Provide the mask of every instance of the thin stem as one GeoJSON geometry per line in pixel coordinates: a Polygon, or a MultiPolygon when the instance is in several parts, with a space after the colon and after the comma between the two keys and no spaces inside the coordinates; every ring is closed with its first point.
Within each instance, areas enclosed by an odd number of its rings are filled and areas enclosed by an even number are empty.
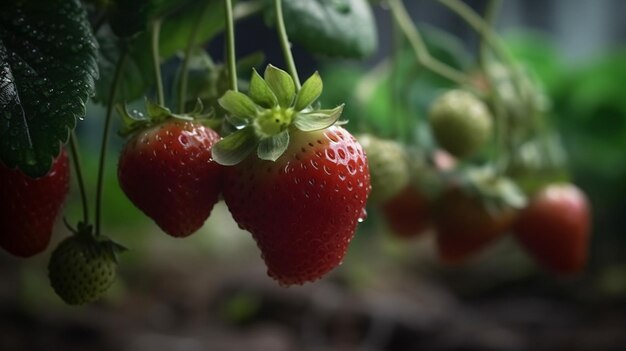
{"type": "Polygon", "coordinates": [[[406,9],[401,0],[388,0],[388,5],[395,20],[409,41],[415,53],[417,59],[420,64],[443,77],[460,85],[470,85],[470,80],[466,74],[447,65],[431,56],[420,33],[412,21],[406,9]]]}
{"type": "Polygon", "coordinates": [[[400,90],[398,87],[399,79],[399,72],[402,44],[402,38],[398,23],[393,21],[392,26],[392,54],[391,52],[392,62],[391,71],[389,81],[389,92],[390,112],[392,117],[391,121],[395,124],[395,128],[393,128],[392,135],[393,137],[404,141],[404,125],[403,121],[404,117],[400,111],[399,107],[401,103],[399,98],[400,90]]]}
{"type": "MultiPolygon", "coordinates": [[[[489,0],[486,6],[484,16],[484,21],[486,25],[490,27],[490,31],[493,31],[495,17],[499,10],[501,5],[501,0],[489,0]]],[[[486,65],[487,55],[489,50],[489,46],[482,36],[481,36],[479,53],[480,57],[481,66],[485,67],[486,65]]]]}
{"type": "Polygon", "coordinates": [[[226,48],[228,68],[228,73],[230,81],[230,88],[235,91],[238,91],[237,74],[236,64],[235,47],[235,39],[234,20],[232,4],[232,0],[224,0],[225,13],[226,31],[226,48]]]}
{"type": "Polygon", "coordinates": [[[185,113],[185,101],[187,93],[189,70],[189,65],[192,51],[196,45],[195,43],[202,18],[204,18],[210,2],[206,1],[201,11],[199,12],[192,25],[192,29],[185,49],[184,56],[181,66],[179,86],[178,103],[178,109],[179,113],[185,113]]]}
{"type": "Polygon", "coordinates": [[[70,134],[70,148],[75,171],[80,193],[81,197],[83,214],[83,223],[88,225],[89,221],[89,213],[88,202],[82,169],[81,164],[77,138],[75,131],[70,134]]]}
{"type": "Polygon", "coordinates": [[[494,51],[507,65],[514,66],[515,62],[512,56],[506,49],[502,41],[485,20],[474,11],[474,10],[464,3],[458,0],[436,0],[438,1],[460,17],[477,32],[483,37],[486,42],[494,51]]]}
{"type": "MultiPolygon", "coordinates": [[[[489,96],[493,103],[494,120],[496,125],[494,140],[495,149],[492,155],[491,161],[494,166],[497,175],[503,174],[506,169],[506,163],[503,157],[505,151],[507,147],[506,142],[507,122],[508,116],[503,102],[498,89],[489,69],[488,55],[490,48],[482,34],[481,36],[479,54],[479,61],[483,75],[490,90],[489,96]]],[[[501,2],[500,0],[489,0],[486,7],[484,17],[484,23],[489,27],[489,31],[493,31],[493,27],[496,15],[499,9],[501,2]]]]}
{"type": "Polygon", "coordinates": [[[109,100],[107,104],[107,108],[101,144],[98,173],[96,198],[95,229],[95,235],[100,236],[101,224],[102,202],[102,195],[104,186],[103,182],[105,170],[106,158],[112,114],[118,85],[127,59],[127,51],[125,47],[115,67],[114,77],[109,90],[109,100]]]}
{"type": "Polygon", "coordinates": [[[294,81],[297,90],[300,90],[301,84],[298,75],[297,70],[293,56],[291,51],[291,47],[286,30],[283,16],[282,5],[282,0],[274,0],[278,33],[281,46],[288,70],[294,81]]]}
{"type": "Polygon", "coordinates": [[[159,47],[159,40],[161,25],[161,20],[154,20],[151,25],[151,46],[152,56],[155,74],[157,93],[158,100],[157,101],[159,105],[164,105],[165,100],[164,97],[164,91],[162,78],[161,71],[161,67],[159,47]]]}

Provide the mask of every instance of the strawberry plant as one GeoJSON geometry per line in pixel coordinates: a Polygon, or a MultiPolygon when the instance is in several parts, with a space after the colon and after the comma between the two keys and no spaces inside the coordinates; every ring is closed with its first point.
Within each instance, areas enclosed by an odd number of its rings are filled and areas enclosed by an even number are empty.
{"type": "Polygon", "coordinates": [[[47,250],[56,220],[63,217],[68,235],[52,251],[48,268],[51,287],[67,304],[84,304],[98,300],[114,282],[123,233],[106,233],[102,224],[106,211],[104,182],[112,129],[119,118],[119,135],[126,139],[117,164],[118,185],[130,202],[169,236],[186,238],[199,230],[222,198],[239,227],[251,233],[270,276],[284,287],[319,280],[342,263],[360,222],[366,220],[368,199],[371,211],[385,219],[387,229],[405,240],[432,231],[443,262],[462,262],[508,232],[521,209],[514,228],[520,242],[541,264],[558,272],[580,270],[586,259],[588,205],[549,204],[580,213],[581,223],[569,223],[565,217],[541,215],[548,200],[541,192],[526,205],[526,196],[552,182],[567,180],[562,150],[555,133],[545,121],[549,105],[538,86],[511,56],[489,23],[493,13],[481,16],[459,0],[437,1],[460,16],[480,35],[481,49],[475,66],[453,37],[436,29],[418,30],[400,0],[383,1],[394,24],[394,53],[366,74],[332,75],[325,81],[332,89],[345,83],[341,94],[324,96],[324,80],[318,70],[302,81],[291,48],[292,42],[310,53],[331,58],[364,59],[376,51],[379,38],[371,7],[382,3],[363,0],[250,0],[246,1],[148,0],[127,1],[21,0],[0,3],[0,246],[11,255],[27,258],[47,250]],[[284,62],[264,62],[264,51],[238,58],[236,28],[241,19],[257,16],[276,33],[284,62]],[[92,203],[81,166],[80,144],[84,135],[74,131],[98,104],[104,108],[94,199],[92,203]],[[82,206],[82,218],[73,224],[62,206],[70,188],[70,157],[82,206]],[[224,39],[223,60],[211,57],[206,47],[218,37],[224,39]],[[568,247],[560,243],[567,237],[577,238],[568,247]],[[357,82],[353,92],[348,86],[348,80],[357,82]]]}
{"type": "Polygon", "coordinates": [[[363,220],[370,186],[367,158],[358,141],[338,122],[344,107],[343,103],[324,110],[317,101],[322,93],[322,78],[316,73],[301,84],[291,52],[288,36],[306,49],[323,55],[359,58],[367,56],[377,47],[377,37],[370,5],[364,0],[353,0],[343,3],[315,1],[306,4],[292,0],[233,2],[169,1],[21,1],[0,4],[0,139],[1,247],[15,256],[28,257],[46,250],[69,188],[69,161],[64,144],[70,149],[84,215],[75,227],[65,218],[66,229],[71,233],[52,253],[49,266],[50,284],[67,304],[82,304],[98,300],[114,281],[118,253],[124,248],[102,233],[104,174],[113,119],[119,115],[122,125],[119,135],[128,138],[118,162],[119,185],[131,202],[166,233],[175,237],[186,237],[199,230],[222,195],[239,226],[250,231],[260,247],[270,275],[283,285],[298,284],[318,279],[341,263],[359,222],[363,220]],[[238,19],[261,14],[269,26],[276,28],[289,73],[269,64],[261,77],[252,67],[259,65],[258,55],[236,61],[235,23],[238,19]],[[106,106],[93,214],[81,167],[78,136],[73,131],[87,113],[88,100],[106,106]],[[225,35],[225,62],[215,64],[202,47],[222,31],[225,35]],[[164,79],[161,64],[179,53],[181,58],[174,80],[164,79]],[[130,110],[125,104],[145,96],[145,111],[130,110]],[[247,93],[238,92],[240,78],[247,93]],[[238,73],[252,77],[247,82],[238,73]]]}

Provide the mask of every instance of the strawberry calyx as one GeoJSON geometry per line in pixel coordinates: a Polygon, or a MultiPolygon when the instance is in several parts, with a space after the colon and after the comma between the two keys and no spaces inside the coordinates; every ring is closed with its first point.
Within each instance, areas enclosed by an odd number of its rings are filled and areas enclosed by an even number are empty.
{"type": "Polygon", "coordinates": [[[506,177],[498,176],[493,167],[475,167],[463,171],[459,176],[457,187],[471,197],[478,198],[488,212],[494,216],[501,212],[511,209],[520,209],[525,207],[527,203],[527,199],[525,195],[514,181],[506,177]]]}
{"type": "Polygon", "coordinates": [[[262,78],[255,69],[251,76],[249,89],[247,95],[237,91],[229,90],[218,100],[219,105],[227,111],[227,119],[229,123],[236,127],[235,131],[213,146],[213,158],[217,163],[228,166],[237,164],[245,159],[256,149],[258,158],[265,160],[276,161],[287,149],[290,139],[290,132],[296,129],[302,131],[307,132],[325,129],[337,123],[344,108],[343,104],[333,109],[321,109],[313,106],[323,91],[323,82],[317,71],[303,83],[301,90],[297,91],[292,77],[286,72],[272,65],[268,65],[262,78]]]}
{"type": "Polygon", "coordinates": [[[71,232],[74,239],[93,252],[102,252],[113,261],[117,263],[117,254],[122,253],[129,250],[126,247],[105,236],[100,236],[96,237],[94,233],[94,226],[91,224],[82,222],[78,222],[77,227],[72,227],[69,223],[66,218],[62,218],[67,229],[71,232]]]}
{"type": "Polygon", "coordinates": [[[129,111],[127,105],[117,105],[117,113],[122,117],[123,125],[118,134],[123,137],[128,136],[137,132],[172,119],[176,119],[184,121],[198,121],[209,122],[214,115],[212,110],[208,113],[203,113],[204,109],[202,101],[198,98],[194,108],[191,112],[184,114],[179,114],[173,113],[169,108],[145,99],[146,109],[145,113],[135,110],[129,111]]]}

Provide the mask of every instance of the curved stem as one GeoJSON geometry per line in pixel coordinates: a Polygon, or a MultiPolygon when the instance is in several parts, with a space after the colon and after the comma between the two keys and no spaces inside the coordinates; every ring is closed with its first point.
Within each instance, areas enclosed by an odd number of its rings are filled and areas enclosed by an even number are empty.
{"type": "Polygon", "coordinates": [[[120,80],[127,57],[127,51],[125,47],[119,58],[115,68],[114,77],[109,90],[109,100],[107,104],[107,108],[101,144],[98,174],[96,200],[95,225],[95,235],[99,237],[101,229],[102,196],[104,184],[103,183],[109,135],[113,109],[115,102],[115,98],[117,90],[118,84],[120,80]]]}
{"type": "Polygon", "coordinates": [[[226,31],[226,48],[228,68],[228,73],[230,81],[230,88],[235,91],[238,91],[236,62],[235,51],[235,40],[234,21],[232,4],[232,0],[224,0],[225,13],[226,31]]]}
{"type": "Polygon", "coordinates": [[[161,20],[154,20],[151,25],[151,49],[153,62],[155,73],[156,86],[158,99],[157,101],[159,105],[164,105],[164,91],[161,72],[161,67],[159,47],[159,40],[161,25],[161,20]]]}
{"type": "MultiPolygon", "coordinates": [[[[501,0],[489,0],[486,6],[484,16],[484,21],[486,25],[490,28],[490,31],[493,31],[495,17],[498,12],[501,5],[501,0]]],[[[488,53],[489,49],[489,46],[483,36],[481,36],[479,52],[480,58],[481,66],[485,67],[488,53]]]]}
{"type": "MultiPolygon", "coordinates": [[[[502,175],[506,170],[506,163],[503,157],[506,153],[504,152],[507,148],[506,142],[507,122],[507,113],[504,104],[497,88],[496,83],[490,73],[489,68],[488,56],[490,48],[486,41],[484,36],[481,35],[479,54],[479,61],[481,69],[490,91],[489,96],[493,103],[494,120],[496,124],[494,140],[495,149],[492,155],[491,161],[495,169],[496,175],[502,175]]],[[[484,17],[484,23],[488,26],[490,31],[493,31],[493,25],[495,17],[501,3],[501,0],[489,0],[486,7],[484,17]]]]}
{"type": "Polygon", "coordinates": [[[83,214],[83,223],[88,225],[89,221],[89,213],[88,202],[82,169],[81,164],[77,138],[75,131],[70,134],[70,148],[75,171],[80,193],[81,197],[83,214]]]}
{"type": "Polygon", "coordinates": [[[413,48],[417,59],[420,64],[443,77],[460,85],[470,85],[470,79],[462,72],[451,67],[432,57],[429,52],[422,38],[420,33],[413,23],[406,9],[401,0],[388,0],[388,5],[395,20],[413,48]]]}
{"type": "Polygon", "coordinates": [[[389,80],[389,94],[390,112],[392,117],[390,121],[395,124],[395,128],[392,128],[392,137],[402,141],[404,141],[404,117],[400,110],[401,101],[399,97],[402,89],[399,89],[399,71],[403,38],[402,38],[398,23],[394,21],[392,24],[392,47],[391,58],[392,62],[389,80]]]}
{"type": "Polygon", "coordinates": [[[189,72],[189,65],[192,51],[196,45],[195,43],[202,18],[204,18],[210,3],[206,0],[202,9],[198,14],[192,25],[192,29],[184,53],[184,57],[181,66],[178,96],[178,110],[181,114],[185,112],[185,101],[187,93],[188,78],[189,72]]]}
{"type": "Polygon", "coordinates": [[[276,15],[276,23],[280,42],[283,53],[284,58],[289,72],[293,79],[297,90],[300,90],[301,86],[294,59],[291,51],[291,47],[286,30],[283,16],[282,5],[282,0],[274,0],[275,9],[276,15]]]}
{"type": "Polygon", "coordinates": [[[512,56],[506,49],[500,38],[484,20],[474,10],[464,3],[458,0],[436,0],[463,19],[469,25],[483,37],[486,42],[494,51],[507,65],[514,66],[515,62],[512,56]]]}

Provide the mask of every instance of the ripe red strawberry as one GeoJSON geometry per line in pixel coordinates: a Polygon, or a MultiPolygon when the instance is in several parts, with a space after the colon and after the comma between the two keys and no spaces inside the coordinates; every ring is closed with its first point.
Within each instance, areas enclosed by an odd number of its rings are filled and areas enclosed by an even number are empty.
{"type": "Polygon", "coordinates": [[[438,212],[435,218],[435,225],[437,233],[437,240],[439,255],[444,262],[454,264],[463,262],[503,235],[510,228],[517,212],[510,208],[500,210],[496,213],[490,213],[479,198],[475,198],[457,189],[446,191],[440,200],[438,212]]]}
{"type": "Polygon", "coordinates": [[[514,226],[514,232],[517,239],[524,247],[543,267],[560,274],[572,274],[580,272],[585,266],[587,260],[591,218],[588,200],[582,191],[572,184],[552,184],[541,190],[521,213],[514,226]]]}
{"type": "Polygon", "coordinates": [[[371,188],[367,160],[359,143],[343,128],[334,126],[327,129],[310,132],[292,131],[288,148],[275,162],[263,160],[253,155],[235,166],[227,168],[224,183],[224,198],[234,218],[242,228],[251,232],[262,252],[262,256],[268,268],[268,275],[286,286],[316,280],[341,263],[358,223],[365,215],[365,205],[371,188]]]}
{"type": "Polygon", "coordinates": [[[185,237],[199,229],[208,217],[220,194],[222,167],[211,159],[211,148],[220,138],[216,132],[198,122],[184,121],[172,118],[136,134],[126,145],[121,155],[118,167],[118,176],[121,187],[130,200],[141,210],[158,224],[163,231],[174,237],[185,237]]]}
{"type": "Polygon", "coordinates": [[[47,248],[50,240],[54,223],[62,207],[69,190],[70,172],[67,154],[63,148],[61,154],[53,163],[50,172],[41,178],[34,179],[27,176],[20,171],[9,169],[0,163],[0,246],[13,255],[23,257],[29,257],[41,252],[47,248]]]}
{"type": "Polygon", "coordinates": [[[389,227],[394,234],[401,238],[408,238],[416,236],[424,232],[430,224],[430,207],[428,201],[422,193],[411,184],[391,199],[384,203],[381,207],[382,212],[389,227]]]}

